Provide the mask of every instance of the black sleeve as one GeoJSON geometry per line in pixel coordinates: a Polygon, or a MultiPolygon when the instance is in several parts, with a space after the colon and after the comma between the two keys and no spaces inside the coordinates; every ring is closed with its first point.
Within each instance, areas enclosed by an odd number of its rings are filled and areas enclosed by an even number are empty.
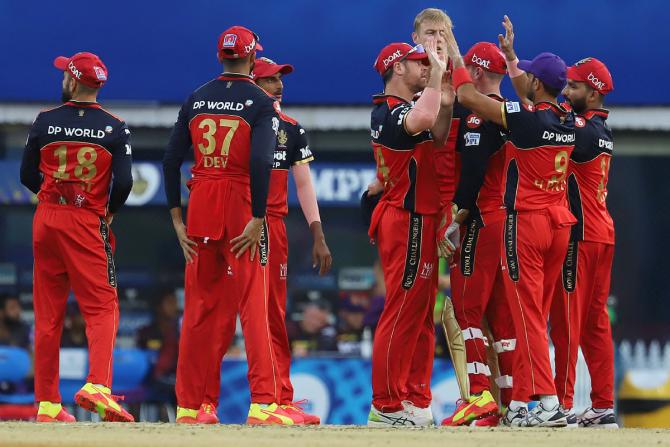
{"type": "Polygon", "coordinates": [[[168,207],[170,209],[181,206],[181,166],[187,152],[191,146],[191,140],[188,125],[188,112],[191,102],[191,97],[183,104],[171,134],[170,139],[163,160],[163,166],[165,185],[168,207]]]}
{"type": "Polygon", "coordinates": [[[298,123],[295,127],[296,136],[295,140],[294,151],[291,155],[290,163],[292,166],[307,163],[313,161],[314,157],[311,151],[305,129],[298,123]]]}
{"type": "Polygon", "coordinates": [[[453,201],[460,209],[474,210],[477,197],[484,180],[485,175],[489,160],[489,148],[478,143],[476,146],[466,148],[461,154],[461,170],[459,183],[453,201]]]}
{"type": "Polygon", "coordinates": [[[40,149],[38,141],[39,127],[38,121],[40,116],[38,115],[31,128],[27,139],[20,169],[20,179],[22,184],[35,194],[39,192],[43,177],[39,170],[40,158],[40,149]]]}
{"type": "Polygon", "coordinates": [[[277,113],[272,105],[269,102],[258,115],[253,125],[251,132],[251,146],[249,166],[250,166],[250,186],[252,206],[252,216],[259,218],[265,216],[270,179],[279,121],[277,113]]]}
{"type": "Polygon", "coordinates": [[[132,171],[132,150],[130,142],[130,131],[125,122],[118,129],[119,134],[112,147],[112,170],[113,178],[108,207],[109,213],[115,214],[126,201],[132,189],[133,184],[132,171]]]}

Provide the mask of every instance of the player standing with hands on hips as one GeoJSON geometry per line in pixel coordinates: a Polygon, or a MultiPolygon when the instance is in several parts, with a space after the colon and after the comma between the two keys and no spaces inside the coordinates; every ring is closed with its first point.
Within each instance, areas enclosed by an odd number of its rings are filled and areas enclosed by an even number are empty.
{"type": "Polygon", "coordinates": [[[123,121],[103,109],[97,101],[98,90],[107,82],[108,71],[99,57],[92,53],[80,52],[71,57],[57,57],[54,62],[55,67],[63,71],[63,106],[40,113],[31,127],[21,165],[21,182],[37,195],[38,203],[33,226],[35,334],[35,397],[39,404],[37,422],[74,422],[75,418],[62,409],[59,388],[59,351],[68,294],[72,289],[85,320],[89,354],[89,373],[86,384],[75,394],[75,403],[92,412],[97,412],[103,421],[134,422],[134,418],[117,402],[118,397],[111,395],[114,344],[119,321],[117,281],[113,257],[114,241],[110,226],[114,215],[125,202],[132,188],[130,132],[123,121]]]}

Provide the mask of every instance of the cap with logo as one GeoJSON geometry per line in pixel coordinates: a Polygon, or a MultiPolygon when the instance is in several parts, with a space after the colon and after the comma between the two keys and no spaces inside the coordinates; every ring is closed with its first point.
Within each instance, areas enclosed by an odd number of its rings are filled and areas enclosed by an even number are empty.
{"type": "Polygon", "coordinates": [[[495,44],[488,42],[478,42],[470,48],[464,57],[464,63],[467,65],[480,67],[485,70],[493,73],[502,74],[507,73],[505,58],[502,52],[495,44]]]}
{"type": "Polygon", "coordinates": [[[518,62],[518,68],[528,73],[532,74],[548,86],[560,90],[564,88],[566,84],[566,72],[567,68],[565,62],[558,56],[552,53],[544,52],[536,56],[532,61],[526,60],[522,60],[518,62]]]}
{"type": "Polygon", "coordinates": [[[579,61],[567,69],[567,75],[568,79],[579,82],[584,82],[600,93],[605,95],[614,89],[613,82],[611,75],[605,64],[596,58],[589,57],[579,61]]]}
{"type": "Polygon", "coordinates": [[[277,64],[272,60],[266,57],[256,58],[252,74],[252,77],[255,79],[274,76],[275,74],[280,73],[283,75],[293,72],[294,68],[291,64],[277,64]]]}
{"type": "Polygon", "coordinates": [[[404,60],[420,60],[426,65],[430,64],[427,53],[425,51],[422,45],[417,45],[413,47],[406,43],[391,43],[382,49],[376,59],[373,66],[378,73],[383,76],[390,67],[392,67],[393,63],[404,60]]]}
{"type": "Polygon", "coordinates": [[[220,36],[218,40],[217,52],[219,60],[228,59],[236,59],[245,57],[254,51],[263,49],[259,42],[259,38],[257,34],[242,26],[232,26],[223,32],[220,36]]]}
{"type": "Polygon", "coordinates": [[[98,56],[92,53],[86,52],[80,52],[70,57],[60,56],[56,58],[53,63],[56,68],[63,71],[67,71],[76,81],[90,88],[101,88],[107,80],[108,76],[108,72],[106,67],[98,56]]]}

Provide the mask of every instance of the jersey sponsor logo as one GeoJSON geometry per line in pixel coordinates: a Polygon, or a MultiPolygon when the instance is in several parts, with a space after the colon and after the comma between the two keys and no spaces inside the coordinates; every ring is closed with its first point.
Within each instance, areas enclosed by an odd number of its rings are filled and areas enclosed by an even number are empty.
{"type": "Polygon", "coordinates": [[[471,62],[484,68],[488,69],[490,65],[490,61],[486,59],[479,58],[474,52],[473,55],[471,59],[471,62]]]}
{"type": "Polygon", "coordinates": [[[371,137],[374,139],[379,139],[383,126],[384,125],[379,125],[378,130],[371,129],[371,137]]]}
{"type": "Polygon", "coordinates": [[[467,132],[464,136],[465,142],[465,146],[478,146],[480,143],[480,139],[481,135],[482,134],[478,133],[467,132]]]}
{"type": "Polygon", "coordinates": [[[246,100],[244,104],[245,104],[246,107],[251,107],[249,106],[253,105],[253,100],[249,99],[247,100],[246,100]]]}
{"type": "Polygon", "coordinates": [[[587,77],[587,80],[592,83],[592,85],[596,87],[597,89],[601,90],[605,87],[606,83],[605,82],[600,80],[599,80],[591,71],[587,77]]]}
{"type": "Polygon", "coordinates": [[[398,50],[393,53],[383,60],[383,64],[385,69],[389,67],[388,66],[402,55],[400,50],[398,50]]]}
{"type": "Polygon", "coordinates": [[[519,270],[517,250],[517,217],[516,212],[512,211],[513,212],[508,212],[505,223],[504,242],[505,253],[508,275],[515,282],[519,280],[519,270]]]}
{"type": "Polygon", "coordinates": [[[95,66],[93,68],[97,79],[100,81],[106,81],[107,79],[107,77],[104,71],[101,67],[95,66]]]}
{"type": "Polygon", "coordinates": [[[405,262],[405,266],[402,283],[402,287],[406,290],[410,289],[413,285],[415,281],[421,256],[422,228],[422,216],[411,212],[409,220],[409,231],[407,245],[407,250],[405,262]]]}
{"type": "Polygon", "coordinates": [[[428,279],[431,277],[434,267],[434,263],[424,262],[421,268],[420,277],[424,279],[428,279]]]}
{"type": "Polygon", "coordinates": [[[234,47],[236,43],[237,39],[237,35],[235,34],[226,34],[224,37],[222,44],[222,47],[227,48],[234,47]]]}
{"type": "Polygon", "coordinates": [[[301,156],[302,159],[306,159],[312,157],[313,155],[310,149],[309,150],[309,146],[304,147],[306,148],[300,148],[301,156]]]}
{"type": "Polygon", "coordinates": [[[575,126],[581,128],[585,127],[586,123],[586,121],[584,118],[580,117],[575,117],[575,126]]]}
{"type": "Polygon", "coordinates": [[[404,105],[404,106],[397,109],[395,110],[400,110],[397,123],[398,125],[402,125],[405,116],[411,109],[412,108],[408,105],[404,105]]]}
{"type": "Polygon", "coordinates": [[[602,139],[599,139],[598,145],[599,143],[599,148],[604,148],[610,150],[610,151],[613,150],[613,142],[611,141],[606,140],[602,139]]]}
{"type": "Polygon", "coordinates": [[[280,263],[280,267],[279,271],[280,279],[286,279],[287,277],[287,264],[285,263],[280,263]]]}
{"type": "Polygon", "coordinates": [[[84,195],[80,194],[75,195],[75,199],[74,206],[80,208],[84,205],[85,199],[86,199],[84,195]]]}
{"type": "Polygon", "coordinates": [[[221,110],[236,111],[240,111],[244,109],[244,104],[235,102],[227,101],[196,101],[193,105],[193,111],[205,107],[210,110],[221,110]]]}
{"type": "Polygon", "coordinates": [[[482,124],[483,120],[475,114],[470,114],[466,119],[466,123],[467,127],[473,129],[477,128],[482,124]]]}
{"type": "Polygon", "coordinates": [[[47,134],[51,135],[55,135],[61,133],[61,132],[70,137],[79,137],[94,138],[101,139],[105,137],[105,131],[103,130],[76,128],[63,127],[50,125],[47,130],[47,134]]]}
{"type": "Polygon", "coordinates": [[[109,134],[110,134],[114,131],[113,130],[112,126],[106,126],[105,128],[105,132],[109,134]]]}
{"type": "Polygon", "coordinates": [[[473,219],[471,223],[469,224],[465,235],[462,242],[460,266],[461,264],[461,271],[464,276],[471,276],[474,272],[476,248],[479,230],[479,225],[477,220],[473,219]]]}
{"type": "Polygon", "coordinates": [[[516,113],[520,112],[520,106],[519,102],[505,102],[507,113],[516,113]]]}
{"type": "Polygon", "coordinates": [[[567,134],[548,131],[544,131],[542,135],[542,139],[550,141],[557,143],[574,143],[575,139],[575,134],[573,133],[567,134]]]}
{"type": "Polygon", "coordinates": [[[131,155],[132,153],[132,149],[130,144],[125,144],[125,148],[126,150],[125,154],[127,155],[131,155]]]}
{"type": "Polygon", "coordinates": [[[272,128],[276,136],[277,132],[278,134],[279,126],[279,120],[277,117],[273,117],[272,120],[272,128]]]}
{"type": "Polygon", "coordinates": [[[563,287],[568,292],[574,292],[576,287],[576,282],[578,255],[578,242],[570,240],[563,265],[562,272],[563,287]]]}
{"type": "Polygon", "coordinates": [[[305,130],[302,128],[300,128],[299,131],[300,134],[303,135],[305,134],[305,130]]]}
{"type": "Polygon", "coordinates": [[[275,150],[274,154],[275,166],[277,168],[280,163],[278,162],[285,161],[286,161],[287,157],[287,155],[286,150],[275,150]]]}

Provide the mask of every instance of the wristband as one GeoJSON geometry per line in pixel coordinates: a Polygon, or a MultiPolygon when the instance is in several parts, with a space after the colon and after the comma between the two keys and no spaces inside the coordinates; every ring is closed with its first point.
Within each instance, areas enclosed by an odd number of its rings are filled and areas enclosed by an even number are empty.
{"type": "Polygon", "coordinates": [[[453,71],[452,78],[452,82],[454,91],[458,91],[459,87],[465,84],[473,82],[469,73],[466,67],[462,66],[457,68],[453,71]]]}
{"type": "Polygon", "coordinates": [[[526,72],[522,70],[517,67],[518,62],[519,62],[518,58],[516,58],[512,61],[510,61],[506,59],[506,63],[508,72],[510,78],[515,78],[524,74],[526,72]]]}

